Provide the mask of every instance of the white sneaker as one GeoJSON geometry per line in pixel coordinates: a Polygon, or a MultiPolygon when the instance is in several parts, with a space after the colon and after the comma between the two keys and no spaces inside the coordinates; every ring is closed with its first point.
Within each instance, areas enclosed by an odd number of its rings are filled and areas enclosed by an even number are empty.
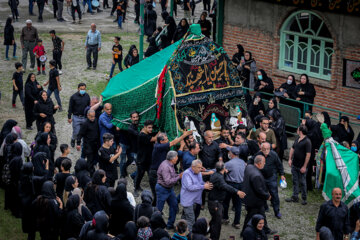
{"type": "Polygon", "coordinates": [[[34,68],[29,68],[30,71],[34,71],[34,68]]]}
{"type": "Polygon", "coordinates": [[[59,69],[59,73],[61,76],[63,72],[60,70],[59,69]]]}

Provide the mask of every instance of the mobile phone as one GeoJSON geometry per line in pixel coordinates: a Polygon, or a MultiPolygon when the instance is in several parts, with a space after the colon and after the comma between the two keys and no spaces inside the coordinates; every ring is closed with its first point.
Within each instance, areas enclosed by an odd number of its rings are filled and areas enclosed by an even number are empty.
{"type": "Polygon", "coordinates": [[[241,56],[241,60],[244,60],[244,56],[241,56]]]}

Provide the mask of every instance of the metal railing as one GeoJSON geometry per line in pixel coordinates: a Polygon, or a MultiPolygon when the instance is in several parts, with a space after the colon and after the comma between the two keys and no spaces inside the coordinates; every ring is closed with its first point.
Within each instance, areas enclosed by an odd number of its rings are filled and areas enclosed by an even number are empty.
{"type": "MultiPolygon", "coordinates": [[[[300,112],[300,108],[288,105],[281,103],[279,105],[281,110],[282,116],[283,116],[286,123],[286,126],[294,127],[298,127],[300,125],[301,119],[302,118],[303,118],[306,111],[309,110],[309,106],[311,106],[314,108],[319,108],[324,110],[325,111],[333,113],[333,115],[337,115],[337,118],[333,117],[330,118],[335,119],[339,121],[342,116],[346,116],[355,118],[355,120],[358,116],[354,114],[349,113],[318,105],[305,102],[289,98],[286,98],[287,101],[292,102],[297,105],[302,105],[301,110],[300,112]],[[289,109],[298,109],[298,117],[294,116],[288,116],[288,114],[286,114],[286,109],[289,109]],[[294,118],[298,118],[298,125],[294,124],[294,118]],[[290,122],[291,123],[287,124],[287,120],[289,120],[290,118],[290,122]],[[285,113],[283,113],[283,109],[285,109],[285,113]]],[[[257,92],[253,89],[243,87],[245,94],[248,90],[251,94],[251,92],[257,92]]],[[[271,93],[261,92],[260,90],[261,94],[269,96],[274,97],[275,95],[271,93]]],[[[355,122],[350,120],[350,124],[360,126],[360,123],[355,122]]],[[[261,99],[264,100],[262,101],[268,102],[268,100],[261,99]]]]}

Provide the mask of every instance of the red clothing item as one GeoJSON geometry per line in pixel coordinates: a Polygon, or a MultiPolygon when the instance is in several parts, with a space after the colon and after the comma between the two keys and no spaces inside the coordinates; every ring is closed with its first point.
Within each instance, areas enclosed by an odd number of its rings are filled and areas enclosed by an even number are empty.
{"type": "Polygon", "coordinates": [[[37,44],[33,50],[33,53],[38,56],[41,57],[39,56],[45,55],[45,50],[43,45],[40,46],[38,45],[37,44]]]}

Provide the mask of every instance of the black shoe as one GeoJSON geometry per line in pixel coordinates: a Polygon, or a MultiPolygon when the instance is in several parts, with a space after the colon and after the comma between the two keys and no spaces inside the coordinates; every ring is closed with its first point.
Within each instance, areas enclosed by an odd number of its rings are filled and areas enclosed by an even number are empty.
{"type": "Polygon", "coordinates": [[[30,13],[30,16],[38,16],[36,14],[32,13],[30,13]]]}
{"type": "Polygon", "coordinates": [[[93,70],[96,70],[96,67],[94,65],[93,70]]]}
{"type": "Polygon", "coordinates": [[[302,200],[301,204],[303,205],[307,205],[307,201],[306,200],[302,200]]]}
{"type": "Polygon", "coordinates": [[[33,130],[33,128],[31,127],[26,127],[27,130],[33,130]]]}
{"type": "Polygon", "coordinates": [[[299,200],[299,199],[292,196],[293,197],[285,199],[286,202],[298,202],[299,200]]]}
{"type": "Polygon", "coordinates": [[[119,20],[116,19],[112,22],[117,22],[119,20]]]}
{"type": "Polygon", "coordinates": [[[75,146],[75,139],[72,139],[71,142],[71,147],[74,148],[75,146]]]}
{"type": "Polygon", "coordinates": [[[88,65],[87,70],[90,70],[91,68],[91,66],[89,66],[88,65]]]}

